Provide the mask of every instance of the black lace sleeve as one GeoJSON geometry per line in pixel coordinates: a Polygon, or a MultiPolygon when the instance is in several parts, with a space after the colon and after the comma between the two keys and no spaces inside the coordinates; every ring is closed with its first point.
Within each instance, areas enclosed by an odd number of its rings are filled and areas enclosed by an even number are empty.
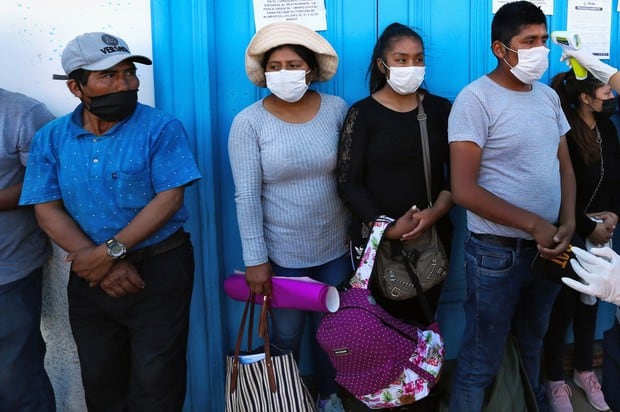
{"type": "MultiPolygon", "coordinates": [[[[353,135],[353,129],[359,112],[356,107],[352,107],[348,112],[343,125],[340,136],[338,154],[337,177],[339,192],[347,181],[348,181],[349,169],[351,158],[351,150],[353,135]]],[[[341,197],[344,197],[342,193],[340,193],[341,197]]]]}
{"type": "Polygon", "coordinates": [[[371,221],[381,214],[379,207],[367,187],[364,179],[366,164],[366,154],[368,143],[370,138],[369,127],[359,106],[355,105],[349,109],[341,131],[339,144],[337,170],[338,193],[355,217],[363,222],[371,221]]]}

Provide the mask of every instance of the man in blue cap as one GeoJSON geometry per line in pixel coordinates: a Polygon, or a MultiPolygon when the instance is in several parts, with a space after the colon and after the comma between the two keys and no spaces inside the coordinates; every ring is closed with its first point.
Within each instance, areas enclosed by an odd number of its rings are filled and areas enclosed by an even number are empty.
{"type": "Polygon", "coordinates": [[[66,260],[72,263],[68,291],[70,321],[79,356],[87,404],[89,411],[181,411],[184,401],[186,377],[185,360],[194,265],[192,245],[182,226],[189,216],[183,204],[185,187],[200,178],[181,123],[170,115],[137,102],[138,81],[135,63],[152,64],[149,58],[131,53],[127,44],[117,36],[98,32],[82,34],[68,43],[62,54],[62,66],[68,76],[67,87],[81,102],[73,112],[50,123],[38,132],[33,143],[20,204],[34,204],[38,221],[45,232],[68,253],[66,260]]]}

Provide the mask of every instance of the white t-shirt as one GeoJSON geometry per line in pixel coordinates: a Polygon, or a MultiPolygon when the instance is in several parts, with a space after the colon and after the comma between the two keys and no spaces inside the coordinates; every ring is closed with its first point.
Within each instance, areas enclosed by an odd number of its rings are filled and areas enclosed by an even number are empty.
{"type": "MultiPolygon", "coordinates": [[[[561,186],[558,153],[560,138],[571,128],[561,108],[559,98],[554,90],[538,81],[534,83],[531,91],[521,92],[509,90],[499,85],[485,75],[465,87],[457,97],[450,113],[448,129],[449,142],[470,141],[476,143],[482,150],[478,184],[500,198],[518,207],[529,211],[552,223],[557,223],[561,201],[561,186]]],[[[492,222],[467,210],[467,226],[471,232],[531,239],[531,235],[524,231],[492,222]]]]}

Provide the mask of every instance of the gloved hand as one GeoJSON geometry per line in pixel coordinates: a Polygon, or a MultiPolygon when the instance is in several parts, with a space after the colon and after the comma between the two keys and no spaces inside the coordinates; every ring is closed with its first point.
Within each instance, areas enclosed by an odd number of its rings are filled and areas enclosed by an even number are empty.
{"type": "Polygon", "coordinates": [[[604,63],[594,55],[585,46],[577,50],[564,50],[560,61],[569,60],[568,57],[574,57],[582,65],[596,78],[608,85],[610,77],[618,71],[617,69],[604,63]]]}
{"type": "Polygon", "coordinates": [[[563,277],[562,282],[576,291],[598,297],[605,301],[620,305],[620,256],[608,247],[591,249],[591,253],[577,247],[573,246],[572,249],[577,259],[571,259],[570,263],[574,271],[583,279],[585,283],[580,282],[570,278],[563,277]]]}

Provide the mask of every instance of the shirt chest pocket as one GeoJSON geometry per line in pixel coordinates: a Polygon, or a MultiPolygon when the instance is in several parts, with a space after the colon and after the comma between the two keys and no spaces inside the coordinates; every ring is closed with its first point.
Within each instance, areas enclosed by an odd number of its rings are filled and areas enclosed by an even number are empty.
{"type": "Polygon", "coordinates": [[[124,172],[122,171],[117,172],[117,176],[116,183],[119,202],[119,206],[123,208],[135,208],[140,209],[144,207],[155,195],[152,185],[149,170],[146,169],[141,171],[124,172]]]}

